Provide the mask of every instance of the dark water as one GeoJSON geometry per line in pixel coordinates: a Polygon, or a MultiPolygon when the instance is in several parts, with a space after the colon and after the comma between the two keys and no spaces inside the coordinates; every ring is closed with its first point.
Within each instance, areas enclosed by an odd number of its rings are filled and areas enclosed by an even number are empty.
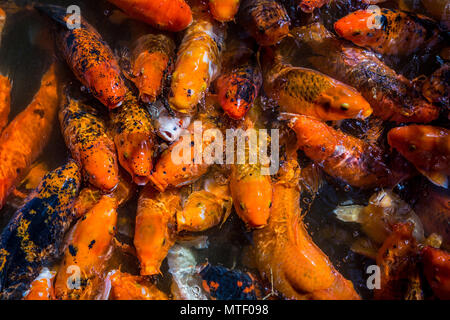
{"type": "MultiPolygon", "coordinates": [[[[0,50],[0,72],[9,76],[13,83],[11,119],[26,107],[38,89],[42,75],[54,59],[59,59],[52,50],[52,44],[48,22],[31,8],[18,9],[10,2],[4,2],[8,13],[7,21],[0,50]]],[[[351,244],[360,235],[358,225],[339,222],[334,216],[332,212],[337,205],[349,200],[359,204],[365,204],[371,193],[358,193],[337,185],[328,179],[320,191],[305,219],[310,233],[316,243],[331,259],[339,271],[347,278],[352,280],[358,292],[365,298],[371,298],[371,293],[365,286],[367,275],[364,270],[374,262],[350,251],[351,244]]],[[[214,264],[219,264],[232,268],[246,268],[243,262],[246,252],[245,248],[251,245],[252,238],[234,212],[229,220],[221,227],[214,228],[204,233],[209,237],[210,247],[206,250],[197,251],[200,263],[206,260],[214,264]]],[[[122,24],[113,24],[109,16],[113,10],[113,6],[105,1],[48,0],[38,2],[66,6],[74,4],[79,5],[83,16],[100,32],[107,43],[118,52],[128,44],[131,37],[130,30],[122,24]]],[[[51,170],[64,163],[68,157],[68,152],[61,135],[58,125],[56,121],[51,140],[38,161],[44,161],[51,170]]],[[[125,242],[132,243],[133,227],[136,209],[136,197],[125,207],[120,209],[119,228],[119,238],[125,242]]],[[[126,253],[115,252],[110,267],[122,266],[122,270],[138,274],[138,264],[136,258],[126,253]]],[[[6,206],[0,216],[0,228],[6,224],[14,209],[6,206]]],[[[161,287],[167,289],[171,278],[166,276],[161,282],[161,287]]],[[[30,5],[32,1],[16,1],[19,6],[30,5]]],[[[161,271],[167,275],[167,264],[164,263],[161,271]]],[[[68,73],[67,81],[77,82],[68,73]]]]}

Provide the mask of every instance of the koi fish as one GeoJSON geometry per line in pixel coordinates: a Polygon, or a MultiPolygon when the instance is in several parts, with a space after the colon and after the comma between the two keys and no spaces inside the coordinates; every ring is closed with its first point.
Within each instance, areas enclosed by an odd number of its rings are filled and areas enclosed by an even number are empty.
{"type": "MultiPolygon", "coordinates": [[[[81,218],[82,217],[97,204],[103,195],[101,190],[98,189],[91,186],[83,188],[80,192],[79,195],[75,201],[74,206],[74,211],[77,218],[81,218]]],[[[135,186],[132,182],[127,179],[122,175],[120,175],[118,185],[110,195],[112,197],[116,199],[119,207],[127,202],[134,194],[135,190],[135,186]]]]}
{"type": "Polygon", "coordinates": [[[374,187],[394,185],[404,178],[403,172],[394,172],[384,163],[384,153],[377,145],[373,145],[335,129],[320,121],[310,117],[300,115],[296,115],[291,118],[289,125],[297,135],[297,147],[303,151],[312,160],[319,164],[325,172],[332,176],[340,179],[352,186],[363,188],[370,188],[374,187]]]}
{"type": "Polygon", "coordinates": [[[356,11],[342,18],[335,23],[334,27],[337,34],[359,46],[367,48],[381,54],[399,56],[408,56],[421,49],[426,48],[431,48],[440,42],[440,31],[437,23],[433,20],[425,16],[403,11],[383,8],[377,10],[369,9],[356,11]]]}
{"type": "Polygon", "coordinates": [[[109,258],[112,240],[116,230],[117,214],[117,200],[108,196],[103,196],[97,204],[76,224],[69,240],[69,244],[55,280],[55,294],[58,299],[69,300],[85,300],[94,299],[99,293],[104,277],[105,261],[109,258]],[[73,282],[74,275],[79,275],[78,283],[73,282]]]}
{"type": "Polygon", "coordinates": [[[129,80],[133,81],[138,89],[140,94],[139,98],[146,103],[153,103],[160,94],[164,83],[168,75],[171,71],[172,60],[175,48],[175,44],[172,39],[165,35],[161,34],[147,34],[137,39],[133,46],[130,64],[130,72],[125,74],[129,80]]]}
{"type": "Polygon", "coordinates": [[[361,96],[357,90],[343,83],[314,70],[298,67],[283,63],[282,58],[279,54],[271,52],[271,49],[266,49],[263,59],[264,73],[264,91],[280,105],[282,111],[307,115],[323,120],[339,120],[351,118],[366,118],[372,114],[372,109],[368,102],[361,96]]]}
{"type": "Polygon", "coordinates": [[[160,106],[157,111],[157,116],[153,117],[154,121],[154,127],[158,136],[170,143],[174,142],[178,140],[182,134],[184,130],[188,128],[191,122],[191,116],[183,114],[173,114],[172,116],[164,106],[160,106]]]}
{"type": "Polygon", "coordinates": [[[53,282],[56,275],[56,271],[50,271],[48,268],[44,267],[36,279],[31,283],[30,288],[24,295],[24,300],[55,300],[54,288],[53,287],[53,282]]]}
{"type": "MultiPolygon", "coordinates": [[[[210,174],[199,183],[201,189],[192,191],[183,202],[182,209],[176,212],[177,231],[201,232],[225,222],[231,213],[232,203],[228,182],[224,177],[218,174],[210,174]]],[[[186,189],[192,189],[192,186],[187,186],[186,189]]]]}
{"type": "Polygon", "coordinates": [[[39,274],[41,267],[57,259],[62,252],[63,236],[69,228],[73,218],[71,206],[78,193],[81,180],[80,169],[74,161],[69,161],[68,163],[47,174],[36,189],[28,198],[25,203],[14,215],[0,236],[0,289],[5,299],[20,299],[31,283],[39,274]]]}
{"type": "Polygon", "coordinates": [[[258,95],[262,85],[262,75],[259,66],[254,59],[254,53],[248,41],[232,41],[227,44],[227,50],[224,54],[223,62],[224,70],[216,82],[216,86],[218,90],[218,99],[222,108],[230,118],[238,120],[243,118],[253,104],[258,95]]]}
{"type": "Polygon", "coordinates": [[[213,299],[222,300],[256,300],[258,297],[258,284],[255,278],[251,273],[238,271],[239,270],[233,270],[220,266],[214,266],[209,263],[205,263],[201,268],[199,273],[202,278],[202,283],[204,290],[210,294],[213,299]]]}
{"type": "Polygon", "coordinates": [[[5,128],[8,123],[8,119],[10,111],[11,94],[11,85],[10,80],[6,77],[0,75],[0,134],[4,127],[5,128]]]}
{"type": "Polygon", "coordinates": [[[417,271],[418,255],[418,249],[416,241],[412,235],[413,228],[409,223],[397,224],[393,226],[393,232],[385,241],[379,251],[376,260],[377,266],[379,266],[381,271],[380,278],[380,288],[374,290],[374,298],[380,300],[402,300],[405,298],[408,286],[408,283],[417,271]]]}
{"type": "Polygon", "coordinates": [[[73,157],[81,166],[87,181],[93,185],[104,191],[111,191],[117,186],[118,180],[118,168],[116,150],[113,140],[107,134],[106,122],[102,119],[98,111],[92,107],[72,98],[66,94],[62,107],[59,113],[59,118],[62,132],[67,146],[70,150],[73,157]]]}
{"type": "Polygon", "coordinates": [[[115,300],[168,300],[167,295],[161,291],[153,284],[145,278],[140,276],[136,276],[116,270],[114,270],[109,273],[108,277],[111,283],[110,299],[115,300]]]}
{"type": "Polygon", "coordinates": [[[262,277],[269,280],[273,279],[273,287],[289,299],[360,299],[351,282],[347,280],[338,272],[334,268],[330,260],[313,242],[308,234],[302,219],[301,210],[299,206],[300,194],[298,182],[300,174],[300,169],[294,154],[280,166],[278,181],[274,183],[273,200],[269,222],[265,228],[259,229],[253,232],[254,250],[257,267],[262,277]]]}
{"type": "Polygon", "coordinates": [[[50,134],[53,127],[53,122],[56,116],[58,104],[57,82],[54,64],[44,75],[42,79],[40,88],[27,108],[18,115],[10,123],[3,131],[0,137],[0,208],[4,205],[7,197],[19,180],[20,176],[24,174],[28,168],[38,157],[49,140],[50,134]]]}
{"type": "Polygon", "coordinates": [[[439,103],[443,106],[448,110],[450,109],[450,64],[445,64],[432,74],[425,82],[422,87],[422,94],[429,102],[434,103],[439,103]]]}
{"type": "Polygon", "coordinates": [[[260,46],[269,46],[274,45],[281,41],[289,33],[290,19],[284,7],[274,0],[242,0],[238,14],[238,18],[239,22],[246,30],[257,42],[260,46]]]}
{"type": "Polygon", "coordinates": [[[414,207],[414,209],[420,218],[423,224],[426,233],[429,235],[433,233],[437,234],[442,237],[442,247],[450,251],[450,230],[448,227],[450,224],[450,197],[446,191],[430,185],[423,191],[423,196],[419,197],[418,201],[414,207]]]}
{"type": "Polygon", "coordinates": [[[153,165],[153,155],[155,147],[153,128],[151,121],[150,114],[143,108],[139,105],[138,101],[131,93],[127,93],[125,100],[121,108],[110,112],[111,126],[115,144],[117,150],[119,162],[124,169],[131,175],[134,182],[139,185],[145,185],[148,181],[153,165]]]}
{"type": "MultiPolygon", "coordinates": [[[[267,169],[267,165],[263,164],[260,157],[255,164],[250,163],[250,152],[255,152],[250,150],[250,140],[245,146],[245,161],[243,164],[237,163],[231,165],[230,188],[231,194],[236,212],[242,221],[250,228],[261,228],[265,226],[269,218],[272,204],[272,182],[270,176],[262,173],[263,169],[267,169]]],[[[259,105],[255,105],[247,115],[244,122],[241,127],[237,129],[244,135],[243,129],[257,129],[261,127],[261,117],[262,111],[259,105]]],[[[262,140],[257,143],[257,151],[261,146],[262,140]]]]}
{"type": "Polygon", "coordinates": [[[383,190],[372,195],[367,206],[349,205],[351,206],[338,206],[334,211],[338,219],[345,222],[356,222],[360,224],[362,229],[369,237],[372,240],[379,244],[383,243],[393,231],[393,226],[400,223],[411,223],[413,227],[413,236],[418,241],[424,241],[424,231],[421,220],[415,213],[410,206],[391,190],[383,190]]]}
{"type": "Polygon", "coordinates": [[[423,259],[425,277],[426,277],[434,293],[439,299],[446,300],[450,299],[450,253],[444,251],[427,246],[422,249],[422,261],[423,259]]]}
{"type": "Polygon", "coordinates": [[[400,153],[403,156],[415,166],[417,170],[425,176],[432,182],[437,185],[448,188],[448,178],[450,175],[450,130],[443,128],[433,126],[417,125],[411,125],[409,126],[395,128],[389,131],[388,136],[388,142],[391,147],[397,149],[400,153]]]}
{"type": "Polygon", "coordinates": [[[71,29],[68,28],[68,19],[71,19],[71,15],[66,12],[66,8],[50,5],[36,5],[35,8],[49,16],[57,23],[58,27],[56,37],[56,41],[58,49],[77,78],[85,86],[91,91],[92,95],[110,109],[118,108],[124,99],[127,89],[122,78],[118,62],[109,46],[103,41],[101,35],[86,21],[82,17],[80,27],[71,29]]]}
{"type": "MultiPolygon", "coordinates": [[[[169,187],[173,187],[177,188],[194,182],[206,173],[211,165],[202,159],[201,163],[195,162],[195,145],[196,141],[194,134],[195,126],[195,122],[188,127],[187,134],[181,136],[179,140],[174,143],[166,150],[162,153],[153,170],[150,179],[156,188],[162,192],[169,187]],[[174,156],[180,156],[179,161],[174,161],[174,156]]],[[[215,127],[211,122],[205,121],[201,121],[202,132],[215,127]]],[[[212,142],[207,139],[202,139],[202,151],[212,142]]]]}
{"type": "Polygon", "coordinates": [[[203,99],[210,85],[219,74],[221,66],[221,57],[222,53],[225,48],[226,26],[220,24],[212,19],[208,12],[207,8],[200,4],[194,8],[194,22],[186,31],[178,51],[174,74],[173,72],[172,77],[171,92],[169,98],[169,102],[172,108],[178,112],[191,114],[195,112],[195,108],[202,98],[203,99]]]}
{"type": "MultiPolygon", "coordinates": [[[[420,93],[415,90],[411,81],[398,74],[378,59],[374,53],[362,48],[355,47],[336,39],[322,24],[316,23],[305,27],[295,28],[291,31],[297,46],[303,45],[313,50],[315,55],[307,59],[318,70],[355,88],[367,101],[373,109],[373,115],[387,121],[427,123],[438,118],[439,114],[439,108],[431,104],[422,97],[420,93]]],[[[292,47],[291,41],[287,46],[292,47]]]]}
{"type": "Polygon", "coordinates": [[[190,6],[183,0],[160,0],[156,1],[138,0],[108,0],[126,13],[126,14],[135,19],[141,21],[159,29],[174,32],[178,32],[183,30],[191,24],[193,19],[190,6]]]}
{"type": "Polygon", "coordinates": [[[134,239],[134,243],[140,263],[140,274],[144,276],[149,275],[154,275],[160,273],[160,266],[174,242],[175,214],[180,208],[181,201],[178,191],[173,191],[157,192],[152,186],[148,185],[141,193],[139,198],[136,219],[136,223],[134,239]]]}
{"type": "Polygon", "coordinates": [[[209,5],[210,11],[212,15],[217,21],[224,22],[232,21],[239,10],[240,0],[209,0],[209,5]]]}

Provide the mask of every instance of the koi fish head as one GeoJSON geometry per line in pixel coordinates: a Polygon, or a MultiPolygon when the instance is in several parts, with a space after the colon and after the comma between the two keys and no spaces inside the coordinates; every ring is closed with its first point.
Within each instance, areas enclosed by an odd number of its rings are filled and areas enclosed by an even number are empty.
{"type": "Polygon", "coordinates": [[[393,129],[389,131],[388,136],[388,142],[391,147],[397,149],[401,154],[405,156],[414,154],[414,152],[417,148],[417,144],[418,142],[415,136],[420,133],[413,129],[416,126],[405,126],[403,127],[398,127],[393,129]]]}
{"type": "Polygon", "coordinates": [[[341,83],[336,82],[335,84],[322,93],[317,102],[324,107],[318,110],[318,114],[321,119],[335,119],[366,118],[372,114],[372,109],[369,103],[364,99],[360,93],[353,88],[341,83]]]}
{"type": "Polygon", "coordinates": [[[377,12],[372,10],[358,10],[340,19],[335,23],[334,27],[337,34],[359,46],[366,46],[374,43],[379,36],[379,34],[383,32],[383,26],[386,20],[384,16],[377,12]]]}

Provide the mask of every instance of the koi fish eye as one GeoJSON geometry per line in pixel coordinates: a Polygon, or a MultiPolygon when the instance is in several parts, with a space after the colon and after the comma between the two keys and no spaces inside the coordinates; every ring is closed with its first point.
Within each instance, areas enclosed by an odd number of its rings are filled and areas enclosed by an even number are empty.
{"type": "Polygon", "coordinates": [[[342,103],[340,107],[340,109],[344,111],[348,111],[350,106],[349,105],[348,103],[342,103]]]}

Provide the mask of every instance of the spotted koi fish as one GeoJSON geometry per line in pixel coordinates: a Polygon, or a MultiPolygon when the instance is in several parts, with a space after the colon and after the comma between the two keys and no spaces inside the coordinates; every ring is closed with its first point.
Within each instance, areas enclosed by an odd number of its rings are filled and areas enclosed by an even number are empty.
{"type": "Polygon", "coordinates": [[[257,42],[260,46],[268,46],[276,44],[289,34],[290,20],[284,7],[274,0],[243,0],[240,6],[238,17],[238,21],[257,42]]]}
{"type": "Polygon", "coordinates": [[[258,95],[262,85],[262,74],[259,66],[254,58],[254,53],[251,42],[247,40],[232,40],[227,45],[227,50],[224,54],[223,63],[223,72],[216,82],[216,86],[218,90],[218,97],[220,105],[230,118],[238,120],[243,118],[253,104],[258,95]]]}
{"type": "Polygon", "coordinates": [[[71,206],[79,190],[81,179],[80,169],[74,160],[45,175],[39,186],[28,198],[23,206],[14,215],[0,236],[0,290],[4,299],[20,299],[31,283],[39,273],[42,267],[60,257],[64,234],[69,228],[73,218],[71,206]]]}
{"type": "Polygon", "coordinates": [[[258,285],[254,276],[247,272],[242,272],[237,270],[233,270],[220,266],[214,266],[208,263],[204,264],[199,273],[202,278],[202,283],[204,290],[210,294],[213,299],[222,300],[256,300],[258,297],[258,291],[257,289],[258,285]]]}
{"type": "Polygon", "coordinates": [[[221,57],[222,53],[225,48],[226,26],[218,23],[210,17],[207,7],[201,4],[197,4],[194,8],[194,22],[186,31],[178,51],[174,74],[172,76],[171,93],[169,98],[169,102],[173,109],[179,112],[191,114],[195,113],[197,104],[203,99],[211,83],[216,79],[219,74],[221,66],[221,57]]]}
{"type": "Polygon", "coordinates": [[[153,166],[153,155],[155,147],[154,138],[154,130],[151,121],[150,115],[145,109],[140,106],[136,97],[131,93],[127,93],[125,100],[121,108],[117,110],[113,110],[110,114],[112,133],[117,151],[120,164],[132,177],[134,182],[139,185],[144,185],[148,182],[153,166]]]}
{"type": "Polygon", "coordinates": [[[84,174],[87,180],[93,185],[104,191],[110,191],[114,189],[118,182],[118,167],[116,151],[113,140],[108,136],[106,124],[97,110],[92,107],[72,98],[67,93],[59,114],[61,128],[66,144],[70,150],[73,157],[80,165],[83,169],[84,174]]]}
{"type": "Polygon", "coordinates": [[[440,42],[440,31],[437,23],[433,20],[425,16],[404,11],[383,8],[375,11],[370,9],[356,11],[342,18],[335,23],[334,27],[338,35],[350,41],[359,46],[371,49],[375,52],[387,55],[402,56],[406,56],[424,48],[430,49],[440,42]]]}
{"type": "Polygon", "coordinates": [[[310,116],[323,120],[339,120],[351,118],[366,118],[372,114],[372,108],[357,90],[343,83],[314,70],[300,67],[293,67],[292,65],[283,63],[283,58],[278,54],[271,51],[271,49],[266,49],[263,59],[264,73],[264,89],[266,93],[280,105],[282,111],[306,115],[310,116]]]}
{"type": "Polygon", "coordinates": [[[127,89],[122,78],[118,62],[109,46],[103,41],[101,35],[86,21],[82,18],[80,28],[68,29],[68,20],[71,16],[66,12],[66,8],[50,5],[38,5],[34,7],[49,16],[57,23],[56,36],[57,47],[73,72],[80,82],[88,88],[94,96],[108,108],[113,109],[121,105],[124,99],[127,89]]]}
{"type": "Polygon", "coordinates": [[[137,39],[133,46],[130,62],[130,68],[129,72],[125,72],[125,76],[133,82],[139,90],[140,98],[144,103],[153,103],[161,93],[165,81],[172,68],[172,61],[175,49],[175,44],[173,40],[167,36],[162,34],[146,34],[137,39]]]}
{"type": "Polygon", "coordinates": [[[116,231],[117,213],[117,200],[108,196],[103,196],[97,204],[83,217],[79,220],[69,238],[69,243],[55,279],[55,294],[58,299],[67,300],[89,300],[93,299],[99,295],[103,284],[105,263],[109,256],[111,247],[112,239],[116,231]],[[78,274],[80,278],[78,284],[69,285],[73,274],[78,274]]]}
{"type": "MultiPolygon", "coordinates": [[[[355,47],[336,39],[323,25],[316,23],[311,25],[299,28],[294,28],[291,32],[294,37],[296,45],[304,45],[310,48],[315,54],[307,59],[320,71],[354,87],[369,103],[373,109],[373,115],[385,120],[396,122],[410,122],[427,123],[439,117],[439,108],[426,101],[414,87],[411,81],[398,74],[377,58],[374,53],[362,48],[355,47]]],[[[287,45],[292,46],[292,42],[287,45]]]]}

